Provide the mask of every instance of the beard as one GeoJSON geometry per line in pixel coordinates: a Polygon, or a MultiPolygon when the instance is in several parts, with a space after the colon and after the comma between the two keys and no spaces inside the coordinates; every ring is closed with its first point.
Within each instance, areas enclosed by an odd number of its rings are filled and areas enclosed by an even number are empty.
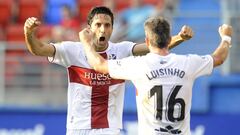
{"type": "Polygon", "coordinates": [[[95,38],[94,40],[96,51],[104,51],[108,46],[108,41],[106,37],[104,36],[100,36],[102,37],[95,38]]]}

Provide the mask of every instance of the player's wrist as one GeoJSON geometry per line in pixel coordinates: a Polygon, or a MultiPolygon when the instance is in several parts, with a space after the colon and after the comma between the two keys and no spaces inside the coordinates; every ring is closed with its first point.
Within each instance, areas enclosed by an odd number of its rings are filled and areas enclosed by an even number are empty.
{"type": "Polygon", "coordinates": [[[220,38],[222,38],[222,42],[227,42],[230,49],[231,47],[231,37],[226,35],[225,35],[220,38]]]}
{"type": "Polygon", "coordinates": [[[36,31],[30,30],[28,30],[24,32],[25,36],[30,37],[34,36],[35,32],[36,31]]]}
{"type": "Polygon", "coordinates": [[[179,34],[178,37],[179,35],[179,40],[182,41],[186,41],[190,39],[192,37],[188,35],[179,34]]]}
{"type": "Polygon", "coordinates": [[[226,35],[222,36],[222,41],[226,41],[227,43],[231,44],[231,37],[226,35]]]}

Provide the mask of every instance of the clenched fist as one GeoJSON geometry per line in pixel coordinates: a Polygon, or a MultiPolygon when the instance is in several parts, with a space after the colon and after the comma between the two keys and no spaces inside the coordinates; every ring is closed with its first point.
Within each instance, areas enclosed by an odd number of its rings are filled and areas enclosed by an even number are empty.
{"type": "Polygon", "coordinates": [[[93,42],[93,32],[88,28],[84,28],[83,30],[79,32],[79,37],[80,41],[84,44],[88,44],[93,42]]]}
{"type": "Polygon", "coordinates": [[[188,26],[184,25],[181,29],[181,31],[177,34],[184,40],[188,40],[192,38],[194,34],[193,30],[188,26]]]}
{"type": "Polygon", "coordinates": [[[34,32],[34,31],[41,23],[38,19],[34,17],[32,17],[28,18],[25,22],[24,27],[24,32],[25,34],[34,32]]]}
{"type": "Polygon", "coordinates": [[[233,32],[232,26],[225,24],[223,24],[223,25],[219,27],[219,33],[221,37],[226,36],[227,36],[231,37],[233,32]]]}

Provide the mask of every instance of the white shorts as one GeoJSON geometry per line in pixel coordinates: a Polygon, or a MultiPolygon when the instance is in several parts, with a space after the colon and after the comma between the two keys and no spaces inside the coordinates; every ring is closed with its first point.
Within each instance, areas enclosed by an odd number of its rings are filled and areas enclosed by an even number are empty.
{"type": "Polygon", "coordinates": [[[105,128],[102,128],[98,129],[67,129],[67,131],[66,135],[120,135],[120,129],[113,129],[105,128]]]}

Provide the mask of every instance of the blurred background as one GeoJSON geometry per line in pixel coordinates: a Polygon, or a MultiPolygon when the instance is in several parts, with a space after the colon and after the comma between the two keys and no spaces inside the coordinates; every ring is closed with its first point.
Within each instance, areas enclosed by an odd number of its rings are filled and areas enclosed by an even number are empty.
{"type": "MultiPolygon", "coordinates": [[[[0,108],[0,135],[65,135],[67,99],[67,73],[65,69],[57,65],[49,64],[46,58],[31,55],[25,47],[23,31],[23,24],[28,17],[34,16],[40,19],[42,23],[37,32],[37,36],[46,42],[60,42],[64,40],[78,41],[78,33],[82,28],[86,26],[86,18],[89,11],[93,6],[104,5],[112,9],[115,15],[114,30],[111,41],[115,42],[119,41],[128,40],[136,42],[144,42],[143,24],[147,17],[160,15],[166,17],[172,25],[172,35],[177,34],[183,25],[188,25],[193,28],[195,35],[192,39],[183,43],[179,46],[173,49],[172,52],[183,54],[191,53],[198,54],[211,54],[218,45],[220,41],[218,31],[218,27],[224,23],[231,24],[234,29],[234,35],[232,39],[232,47],[227,61],[220,67],[215,69],[212,75],[199,78],[195,83],[193,90],[191,125],[192,135],[236,135],[240,133],[238,132],[240,117],[240,22],[240,0],[130,0],[126,1],[122,0],[0,0],[0,108]]],[[[134,86],[129,82],[127,82],[125,97],[124,116],[124,126],[123,135],[133,135],[137,134],[137,122],[134,86]]]]}

